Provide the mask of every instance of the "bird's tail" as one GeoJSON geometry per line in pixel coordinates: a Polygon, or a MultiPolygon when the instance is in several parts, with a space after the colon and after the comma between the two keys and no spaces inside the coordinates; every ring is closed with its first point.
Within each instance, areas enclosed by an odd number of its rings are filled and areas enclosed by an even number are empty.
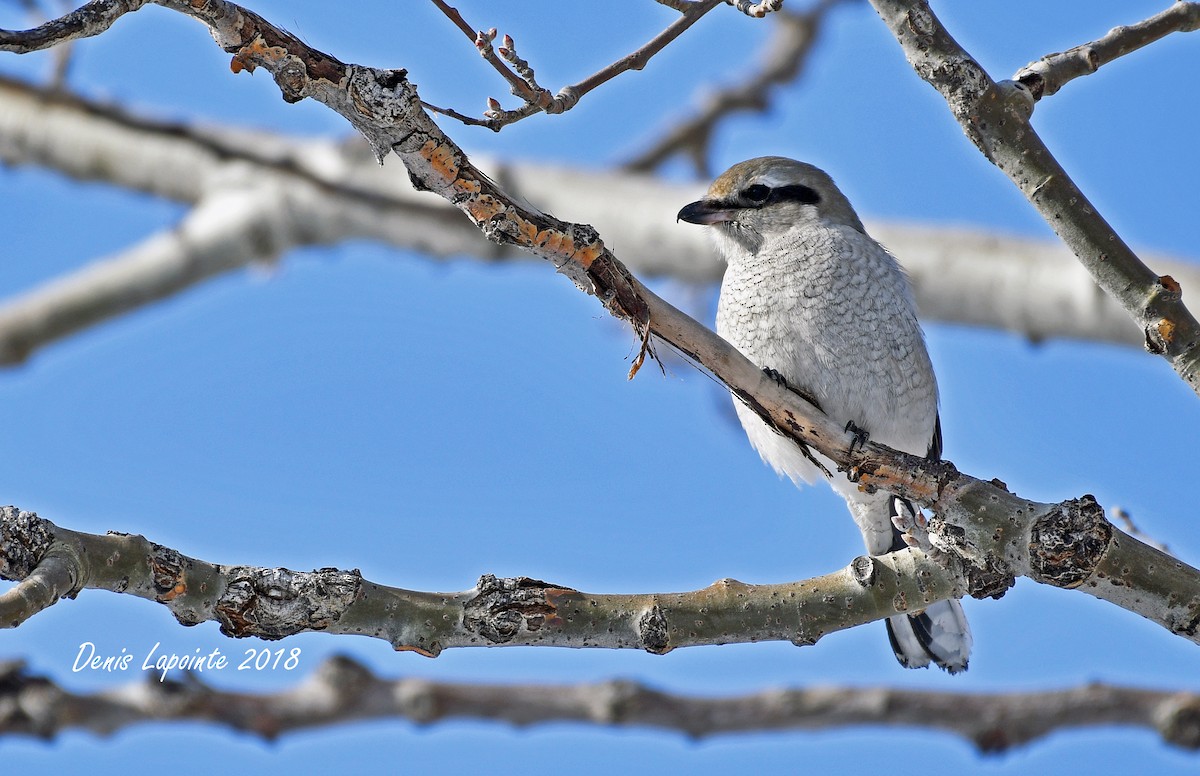
{"type": "MultiPolygon", "coordinates": [[[[889,618],[886,623],[889,640],[897,660],[906,668],[925,668],[932,662],[952,674],[966,670],[972,645],[972,637],[960,602],[954,598],[934,603],[919,613],[899,615],[889,618]]],[[[898,498],[891,498],[892,513],[907,509],[908,515],[895,515],[902,522],[915,520],[915,512],[908,502],[898,498]]],[[[893,526],[893,551],[907,547],[902,532],[893,526]]]]}
{"type": "Polygon", "coordinates": [[[886,621],[888,636],[897,660],[906,668],[925,668],[932,662],[952,674],[966,670],[972,641],[970,631],[959,600],[950,599],[933,604],[918,614],[893,616],[886,621]]]}

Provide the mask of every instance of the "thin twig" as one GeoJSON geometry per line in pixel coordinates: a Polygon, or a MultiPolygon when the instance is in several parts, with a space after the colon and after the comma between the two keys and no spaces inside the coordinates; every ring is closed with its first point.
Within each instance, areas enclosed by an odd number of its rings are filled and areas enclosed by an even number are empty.
{"type": "MultiPolygon", "coordinates": [[[[523,101],[524,105],[514,110],[506,110],[494,99],[489,98],[485,119],[464,122],[497,130],[537,113],[560,114],[573,108],[583,96],[600,85],[627,71],[644,69],[649,60],[711,10],[727,0],[696,0],[678,8],[673,4],[667,4],[682,13],[679,18],[639,49],[575,84],[564,86],[553,98],[549,91],[538,85],[533,68],[524,60],[517,57],[511,37],[506,35],[498,55],[492,44],[497,34],[494,28],[485,32],[475,32],[458,11],[441,0],[432,0],[437,7],[474,41],[483,56],[511,86],[513,94],[523,101]],[[508,59],[517,69],[516,73],[502,62],[501,58],[508,59]]],[[[457,118],[460,114],[441,108],[440,113],[457,118]]]]}
{"type": "Polygon", "coordinates": [[[439,114],[444,115],[457,120],[464,124],[474,126],[480,126],[499,131],[490,119],[480,119],[463,114],[451,108],[445,108],[435,105],[424,100],[421,100],[421,104],[427,109],[439,114]]]}
{"type": "Polygon", "coordinates": [[[1108,511],[1112,519],[1122,525],[1127,533],[1138,538],[1142,542],[1168,555],[1172,554],[1167,544],[1163,543],[1141,530],[1134,522],[1130,513],[1120,506],[1111,506],[1108,511]]]}
{"type": "Polygon", "coordinates": [[[479,49],[482,57],[508,82],[514,95],[527,103],[535,102],[538,97],[519,76],[515,73],[496,55],[491,43],[497,33],[494,28],[486,32],[476,30],[467,23],[459,11],[442,0],[431,0],[479,49]]]}
{"type": "Polygon", "coordinates": [[[1022,68],[1013,76],[1013,80],[1024,84],[1036,100],[1055,94],[1069,81],[1095,72],[1101,67],[1129,53],[1154,42],[1174,32],[1190,32],[1200,29],[1200,3],[1181,0],[1162,12],[1136,24],[1116,27],[1099,39],[1073,48],[1065,52],[1050,54],[1022,68]]]}
{"type": "Polygon", "coordinates": [[[701,0],[686,10],[682,16],[641,48],[606,67],[576,84],[564,87],[555,98],[555,104],[547,112],[562,112],[574,106],[586,93],[626,71],[643,69],[650,59],[683,33],[702,17],[722,2],[722,0],[701,0]]]}
{"type": "Polygon", "coordinates": [[[846,0],[821,0],[803,12],[783,11],[776,15],[770,38],[764,46],[764,54],[756,71],[742,83],[717,90],[704,98],[703,104],[695,115],[678,122],[658,140],[624,164],[625,169],[647,172],[655,169],[676,154],[686,154],[702,178],[712,177],[707,162],[709,144],[718,124],[724,117],[739,111],[764,112],[770,106],[769,95],[772,87],[793,82],[798,78],[829,11],[846,0]]]}

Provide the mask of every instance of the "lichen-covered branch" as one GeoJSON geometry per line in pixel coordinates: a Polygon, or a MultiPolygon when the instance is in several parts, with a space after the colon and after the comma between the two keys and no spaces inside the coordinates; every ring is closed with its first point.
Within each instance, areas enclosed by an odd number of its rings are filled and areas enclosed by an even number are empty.
{"type": "Polygon", "coordinates": [[[1148,45],[1174,32],[1190,32],[1200,29],[1200,3],[1178,0],[1172,6],[1156,15],[1134,25],[1116,27],[1103,37],[1060,53],[1049,54],[1019,70],[1011,80],[1024,84],[1036,100],[1055,94],[1069,81],[1095,72],[1101,67],[1131,52],[1148,45]]]}
{"type": "Polygon", "coordinates": [[[12,31],[0,29],[0,50],[20,54],[43,50],[81,38],[90,37],[103,33],[119,18],[144,6],[149,0],[93,0],[77,9],[28,31],[12,31]]]}
{"type": "Polygon", "coordinates": [[[1026,85],[1010,81],[997,83],[952,37],[924,0],[870,0],[893,33],[917,74],[940,92],[957,120],[981,152],[1011,179],[1107,293],[1119,301],[1143,331],[1147,350],[1162,355],[1193,390],[1200,394],[1200,324],[1182,302],[1180,285],[1175,278],[1153,272],[1143,263],[1094,207],[1037,135],[1029,121],[1035,100],[1026,85]]]}
{"type": "Polygon", "coordinates": [[[476,646],[551,646],[641,649],[658,655],[687,646],[786,640],[801,646],[814,644],[826,634],[925,606],[953,595],[1000,597],[1020,574],[1057,587],[1080,589],[1158,622],[1174,633],[1200,644],[1200,572],[1116,530],[1090,497],[1051,505],[1023,501],[993,485],[970,480],[943,462],[897,472],[885,459],[902,455],[880,447],[851,470],[866,483],[932,502],[939,513],[929,525],[934,557],[909,548],[880,557],[861,556],[837,572],[795,583],[751,585],[724,578],[703,589],[683,593],[591,594],[535,579],[482,576],[473,589],[456,593],[416,592],[370,582],[357,572],[326,568],[308,571],[208,563],[133,534],[97,535],[73,531],[15,507],[0,507],[0,578],[19,582],[0,597],[0,627],[16,627],[62,598],[91,588],[128,594],[163,604],[185,626],[215,620],[226,636],[274,639],[311,631],[381,638],[397,649],[436,657],[445,648],[476,646]]]}
{"type": "Polygon", "coordinates": [[[422,725],[461,719],[490,721],[523,727],[556,722],[582,723],[604,728],[642,728],[678,733],[693,739],[749,732],[837,730],[864,725],[945,731],[963,738],[983,753],[1000,754],[1058,732],[1102,726],[1139,728],[1157,733],[1164,742],[1189,750],[1200,748],[1200,693],[1092,684],[1043,692],[983,693],[934,692],[882,687],[834,686],[776,689],[735,696],[681,695],[624,679],[585,684],[480,684],[383,677],[349,657],[333,656],[289,690],[261,694],[221,691],[193,672],[181,680],[143,681],[88,694],[70,692],[47,677],[32,674],[20,661],[0,663],[0,736],[33,736],[49,740],[72,729],[106,736],[141,723],[203,722],[272,740],[287,733],[370,719],[399,719],[422,725]]]}

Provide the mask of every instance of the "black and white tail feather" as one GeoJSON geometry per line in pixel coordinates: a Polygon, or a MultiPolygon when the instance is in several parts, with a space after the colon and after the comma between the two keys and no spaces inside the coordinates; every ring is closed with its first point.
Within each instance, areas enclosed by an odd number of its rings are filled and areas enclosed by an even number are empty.
{"type": "MultiPolygon", "coordinates": [[[[959,600],[949,599],[931,605],[919,613],[898,615],[885,620],[890,643],[897,660],[906,668],[925,668],[932,663],[952,674],[967,670],[972,641],[970,630],[959,600]]],[[[891,551],[904,549],[908,546],[903,533],[896,525],[917,525],[917,515],[911,503],[899,497],[892,497],[889,501],[893,526],[893,540],[891,551]]]]}

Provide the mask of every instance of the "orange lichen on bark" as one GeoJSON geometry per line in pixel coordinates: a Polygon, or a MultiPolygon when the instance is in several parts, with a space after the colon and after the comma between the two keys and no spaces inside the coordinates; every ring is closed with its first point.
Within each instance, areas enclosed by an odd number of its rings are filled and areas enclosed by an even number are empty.
{"type": "Polygon", "coordinates": [[[1170,344],[1174,336],[1176,326],[1171,320],[1163,318],[1156,325],[1157,332],[1161,340],[1165,344],[1170,344]]]}
{"type": "Polygon", "coordinates": [[[506,206],[499,200],[489,195],[483,195],[471,199],[464,205],[473,219],[480,223],[485,222],[504,212],[506,206]]]}
{"type": "Polygon", "coordinates": [[[574,244],[568,236],[557,230],[547,229],[538,233],[534,242],[534,246],[543,251],[569,259],[575,250],[574,244]]]}
{"type": "Polygon", "coordinates": [[[603,252],[603,243],[596,242],[583,247],[575,251],[574,260],[585,269],[589,269],[594,262],[603,252]]]}
{"type": "Polygon", "coordinates": [[[522,219],[518,224],[517,241],[519,245],[526,246],[530,246],[534,245],[539,231],[536,225],[530,221],[522,219]]]}
{"type": "Polygon", "coordinates": [[[557,627],[561,627],[564,623],[563,619],[558,613],[563,607],[569,605],[571,597],[580,595],[577,589],[550,587],[545,589],[545,598],[548,609],[545,613],[545,624],[557,627]]]}
{"type": "Polygon", "coordinates": [[[861,491],[871,487],[886,491],[892,491],[898,485],[902,485],[906,496],[912,500],[930,504],[940,498],[936,481],[926,486],[920,477],[905,477],[899,470],[873,460],[851,468],[849,473],[852,481],[858,482],[861,491]]]}
{"type": "Polygon", "coordinates": [[[187,586],[183,581],[179,581],[173,588],[160,596],[159,595],[159,600],[165,602],[170,601],[187,592],[187,586]]]}
{"type": "Polygon", "coordinates": [[[430,658],[436,658],[439,654],[414,645],[399,645],[394,648],[396,652],[414,652],[422,656],[430,658]]]}
{"type": "Polygon", "coordinates": [[[457,191],[464,194],[473,195],[479,194],[482,188],[480,183],[476,180],[459,177],[453,182],[453,188],[457,191]]]}
{"type": "Polygon", "coordinates": [[[261,37],[256,37],[236,52],[231,68],[238,72],[237,66],[253,72],[255,60],[266,61],[277,61],[287,55],[288,51],[284,47],[266,45],[261,37]]]}
{"type": "Polygon", "coordinates": [[[441,177],[446,185],[453,185],[458,181],[459,167],[452,148],[431,138],[425,142],[419,151],[420,155],[428,161],[433,171],[441,177]]]}

